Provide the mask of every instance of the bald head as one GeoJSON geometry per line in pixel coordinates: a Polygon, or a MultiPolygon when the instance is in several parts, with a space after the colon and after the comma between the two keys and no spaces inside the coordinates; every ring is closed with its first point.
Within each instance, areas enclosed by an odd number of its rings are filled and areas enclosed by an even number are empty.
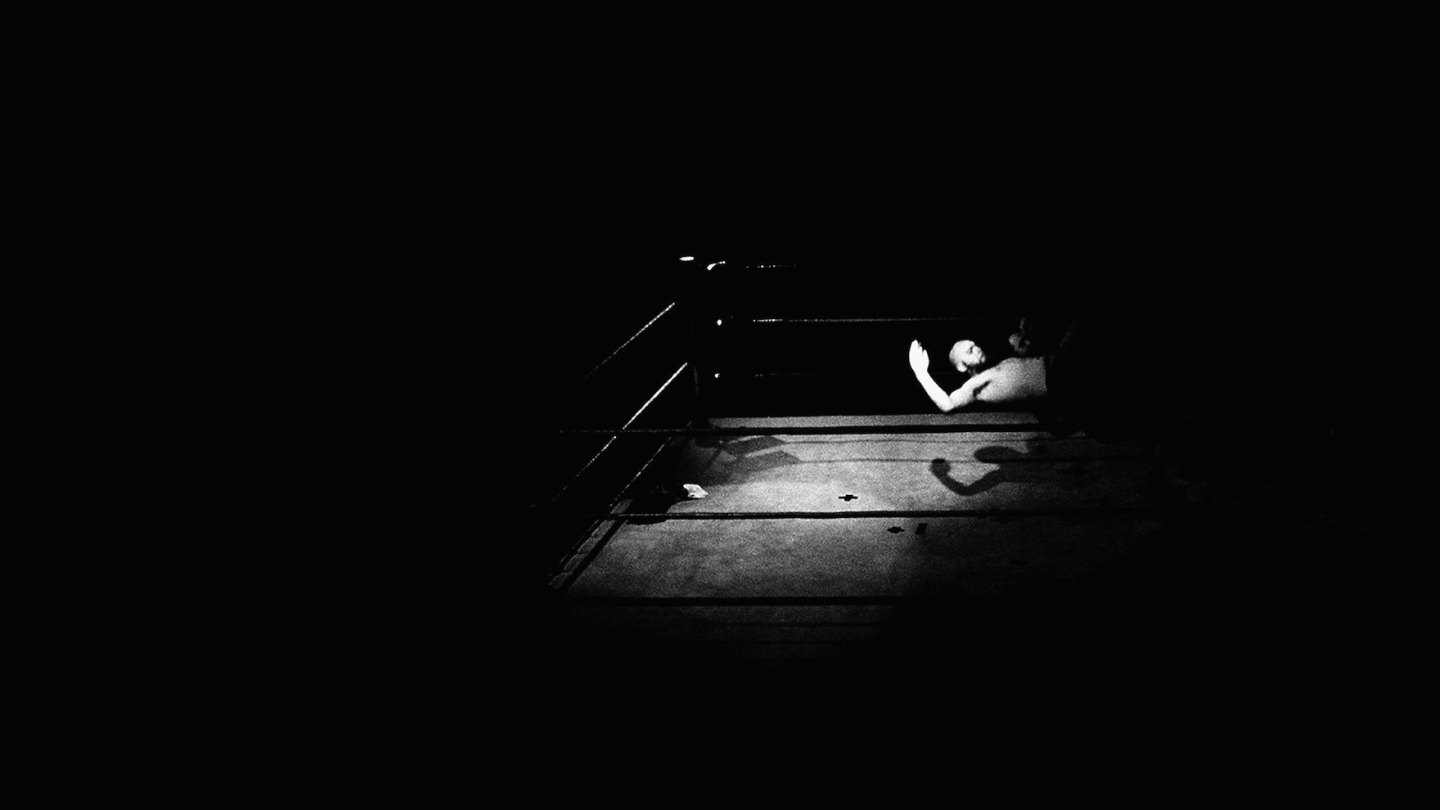
{"type": "Polygon", "coordinates": [[[952,364],[961,372],[973,372],[986,363],[987,358],[983,350],[973,340],[960,340],[953,345],[949,353],[949,358],[952,364]]]}

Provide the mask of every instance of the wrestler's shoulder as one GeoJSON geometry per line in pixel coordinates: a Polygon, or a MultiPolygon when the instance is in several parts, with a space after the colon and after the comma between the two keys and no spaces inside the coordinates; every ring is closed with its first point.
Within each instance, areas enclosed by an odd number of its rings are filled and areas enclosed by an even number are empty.
{"type": "Polygon", "coordinates": [[[1021,357],[1017,356],[1004,358],[997,364],[996,368],[1019,369],[1028,367],[1043,363],[1043,358],[1039,356],[1035,356],[1021,357]]]}

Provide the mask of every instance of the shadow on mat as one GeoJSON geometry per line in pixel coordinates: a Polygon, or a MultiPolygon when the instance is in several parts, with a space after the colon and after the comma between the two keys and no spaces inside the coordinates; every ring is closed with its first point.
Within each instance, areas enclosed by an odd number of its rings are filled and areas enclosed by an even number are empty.
{"type": "Polygon", "coordinates": [[[1084,460],[1070,460],[1045,456],[1041,450],[1033,449],[1024,453],[1007,446],[986,446],[975,451],[974,459],[983,463],[998,465],[1030,460],[1055,462],[1055,465],[1023,464],[1000,467],[986,471],[980,478],[968,484],[951,477],[952,465],[945,458],[936,458],[930,462],[930,473],[950,491],[962,497],[973,496],[1007,483],[1047,484],[1070,479],[1078,483],[1086,468],[1084,460]]]}

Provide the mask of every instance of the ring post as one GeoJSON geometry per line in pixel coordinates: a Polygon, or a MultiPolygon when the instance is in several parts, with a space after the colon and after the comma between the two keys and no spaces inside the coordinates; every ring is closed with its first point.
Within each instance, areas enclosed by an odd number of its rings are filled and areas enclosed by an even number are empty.
{"type": "Polygon", "coordinates": [[[689,355],[693,396],[692,405],[692,428],[709,428],[708,414],[703,393],[703,375],[709,371],[703,337],[708,324],[709,312],[703,307],[704,295],[711,272],[724,262],[712,262],[698,261],[688,274],[689,283],[686,290],[686,302],[689,344],[689,355]]]}

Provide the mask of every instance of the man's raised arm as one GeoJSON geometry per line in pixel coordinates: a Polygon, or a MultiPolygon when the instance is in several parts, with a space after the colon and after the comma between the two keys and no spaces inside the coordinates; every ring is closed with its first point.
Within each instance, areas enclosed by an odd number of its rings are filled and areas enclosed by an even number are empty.
{"type": "Polygon", "coordinates": [[[973,376],[954,392],[947,394],[934,380],[928,371],[929,365],[928,352],[921,347],[917,340],[911,343],[909,359],[913,372],[925,391],[941,412],[946,413],[969,406],[976,401],[977,392],[989,382],[992,376],[989,371],[973,376]]]}

